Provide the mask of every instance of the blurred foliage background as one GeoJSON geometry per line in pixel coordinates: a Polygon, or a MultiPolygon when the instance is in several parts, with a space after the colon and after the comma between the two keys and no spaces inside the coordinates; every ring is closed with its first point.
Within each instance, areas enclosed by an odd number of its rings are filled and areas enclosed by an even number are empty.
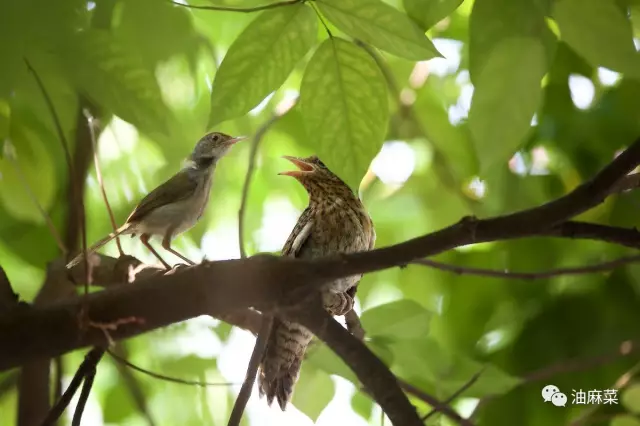
{"type": "MultiPolygon", "coordinates": [[[[308,200],[299,183],[276,174],[290,166],[279,156],[316,154],[360,193],[376,225],[379,248],[448,226],[466,214],[487,217],[538,205],[568,192],[596,172],[640,133],[640,0],[321,0],[294,3],[252,13],[190,9],[162,0],[0,0],[0,137],[6,145],[0,163],[0,260],[14,288],[24,300],[33,300],[44,282],[46,264],[61,254],[34,197],[61,233],[69,224],[68,169],[52,115],[24,59],[29,61],[48,90],[72,153],[83,140],[84,109],[99,121],[98,152],[106,190],[119,225],[147,192],[177,171],[197,140],[208,130],[253,135],[260,129],[266,131],[258,146],[245,217],[246,253],[278,252],[308,200]]],[[[622,341],[637,338],[640,321],[640,268],[633,264],[607,273],[524,280],[457,275],[417,265],[370,274],[361,281],[357,304],[371,347],[402,380],[445,400],[484,367],[479,379],[452,404],[481,425],[563,425],[567,424],[640,425],[640,382],[633,377],[638,357],[619,358],[575,372],[559,369],[544,382],[531,379],[533,372],[548,371],[576,357],[588,359],[616,350],[622,341]],[[617,405],[572,405],[571,390],[610,389],[629,370],[617,405]],[[543,402],[540,389],[551,382],[568,395],[566,408],[543,402]]],[[[123,342],[129,359],[140,366],[185,379],[230,382],[230,386],[199,388],[165,382],[123,368],[108,357],[102,361],[82,424],[157,425],[225,425],[255,341],[249,333],[207,318],[199,318],[123,342]]],[[[287,414],[267,407],[254,390],[244,421],[246,425],[381,424],[380,409],[360,390],[354,375],[325,346],[313,345],[287,414]]],[[[627,249],[598,242],[534,238],[464,247],[436,256],[436,260],[461,266],[531,272],[596,263],[622,256],[627,249]]],[[[176,240],[173,246],[194,260],[239,258],[238,213],[252,140],[236,145],[217,169],[210,207],[197,227],[176,240]]],[[[632,192],[608,200],[579,219],[625,227],[638,227],[639,194],[632,192]]],[[[91,158],[85,189],[88,242],[92,242],[112,231],[91,158]]],[[[17,424],[16,370],[0,374],[0,425],[17,424]]],[[[258,9],[266,0],[203,0],[196,5],[258,9]]],[[[83,350],[63,357],[65,387],[84,355],[83,350]]],[[[137,240],[123,239],[125,251],[153,263],[154,259],[137,240]]],[[[446,419],[432,415],[428,424],[452,424],[446,419]]],[[[410,397],[423,414],[430,408],[414,396],[410,397]]],[[[117,256],[114,243],[104,251],[117,256]]]]}

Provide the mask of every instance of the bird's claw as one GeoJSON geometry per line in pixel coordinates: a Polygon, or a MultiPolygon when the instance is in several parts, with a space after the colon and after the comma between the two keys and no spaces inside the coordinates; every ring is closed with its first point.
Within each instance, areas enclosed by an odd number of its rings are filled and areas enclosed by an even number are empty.
{"type": "Polygon", "coordinates": [[[352,297],[345,293],[337,293],[330,292],[323,294],[323,301],[324,307],[327,311],[329,313],[334,316],[340,316],[344,315],[353,309],[354,301],[352,297]]]}

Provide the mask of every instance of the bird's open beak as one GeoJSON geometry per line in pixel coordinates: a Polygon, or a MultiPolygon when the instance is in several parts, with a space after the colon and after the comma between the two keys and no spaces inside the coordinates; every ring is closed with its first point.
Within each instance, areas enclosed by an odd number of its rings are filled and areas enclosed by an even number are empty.
{"type": "Polygon", "coordinates": [[[298,178],[308,173],[313,172],[314,168],[312,165],[298,158],[290,156],[283,156],[282,158],[286,159],[293,163],[299,170],[288,171],[277,173],[280,175],[284,175],[298,178]]]}
{"type": "Polygon", "coordinates": [[[227,142],[227,144],[232,145],[248,138],[248,136],[240,136],[229,139],[227,142]]]}

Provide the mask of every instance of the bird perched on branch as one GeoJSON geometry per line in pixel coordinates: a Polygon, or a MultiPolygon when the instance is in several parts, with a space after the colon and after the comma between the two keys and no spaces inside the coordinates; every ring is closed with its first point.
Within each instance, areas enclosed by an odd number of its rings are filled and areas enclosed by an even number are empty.
{"type": "MultiPolygon", "coordinates": [[[[130,234],[133,238],[138,233],[142,243],[154,254],[167,269],[171,268],[148,242],[152,235],[163,236],[162,247],[166,250],[190,264],[194,263],[170,247],[172,238],[193,227],[201,217],[208,203],[214,170],[218,162],[236,142],[246,139],[245,137],[232,137],[222,133],[214,132],[206,135],[199,140],[182,169],[175,175],[163,183],[142,199],[122,226],[87,249],[87,255],[94,252],[119,235],[130,234]]],[[[68,269],[82,261],[82,252],[67,264],[68,269]]]]}
{"type": "MultiPolygon", "coordinates": [[[[340,253],[347,253],[372,250],[374,246],[376,236],[372,221],[358,197],[340,178],[333,173],[315,156],[300,158],[284,156],[300,170],[279,173],[296,178],[302,184],[309,194],[309,204],[300,217],[282,250],[282,255],[300,258],[314,258],[340,253]]],[[[259,389],[261,396],[266,395],[269,406],[276,398],[281,409],[285,410],[296,382],[305,351],[313,336],[307,329],[298,324],[274,318],[266,349],[260,364],[259,389]]],[[[323,307],[332,315],[343,315],[352,310],[356,287],[362,275],[357,275],[336,280],[327,284],[322,290],[323,307]]]]}

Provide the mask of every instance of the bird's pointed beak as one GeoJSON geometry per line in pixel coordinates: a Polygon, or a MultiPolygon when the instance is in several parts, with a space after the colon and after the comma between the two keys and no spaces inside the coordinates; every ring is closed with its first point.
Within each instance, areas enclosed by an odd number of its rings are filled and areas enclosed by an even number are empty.
{"type": "Polygon", "coordinates": [[[282,158],[286,159],[293,163],[299,170],[288,171],[277,173],[280,175],[284,175],[293,177],[298,178],[304,176],[305,174],[313,172],[314,168],[312,165],[296,157],[288,156],[282,156],[282,158]]]}
{"type": "Polygon", "coordinates": [[[239,137],[235,137],[228,140],[227,143],[230,145],[232,145],[243,140],[248,139],[248,136],[237,136],[239,137]]]}

